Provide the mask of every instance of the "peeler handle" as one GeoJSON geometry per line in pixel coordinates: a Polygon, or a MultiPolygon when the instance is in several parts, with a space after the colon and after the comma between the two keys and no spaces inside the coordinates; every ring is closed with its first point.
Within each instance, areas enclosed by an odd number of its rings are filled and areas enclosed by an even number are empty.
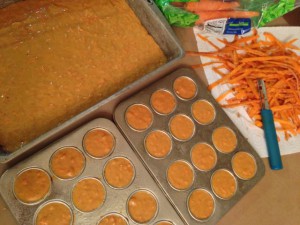
{"type": "Polygon", "coordinates": [[[283,168],[280,152],[274,123],[273,114],[271,110],[267,109],[263,109],[261,112],[264,130],[267,146],[267,148],[269,156],[269,161],[271,169],[275,170],[279,170],[283,168]]]}

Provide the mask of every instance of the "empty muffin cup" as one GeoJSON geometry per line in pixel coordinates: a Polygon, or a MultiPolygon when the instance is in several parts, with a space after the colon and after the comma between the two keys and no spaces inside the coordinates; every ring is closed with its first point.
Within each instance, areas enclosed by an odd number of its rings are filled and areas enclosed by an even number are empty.
{"type": "Polygon", "coordinates": [[[53,200],[46,202],[39,207],[36,212],[34,216],[34,225],[46,225],[44,224],[51,225],[72,225],[73,223],[73,213],[71,209],[68,205],[68,204],[60,200],[53,200]]]}
{"type": "Polygon", "coordinates": [[[153,115],[151,111],[147,106],[140,104],[135,104],[128,107],[125,113],[125,119],[130,128],[131,128],[136,131],[144,131],[148,129],[152,124],[153,120],[153,115]]]}
{"type": "Polygon", "coordinates": [[[211,185],[212,189],[216,196],[220,198],[220,199],[227,200],[231,199],[235,194],[237,189],[237,182],[233,174],[227,170],[225,169],[219,169],[214,172],[211,178],[211,185]]]}
{"type": "Polygon", "coordinates": [[[79,211],[84,212],[90,212],[102,206],[105,200],[106,195],[106,191],[101,181],[96,178],[92,177],[86,177],[77,182],[73,188],[72,193],[72,200],[73,204],[79,211]]]}
{"type": "Polygon", "coordinates": [[[129,224],[127,219],[122,215],[118,213],[110,213],[105,215],[104,215],[97,224],[98,225],[127,225],[129,224]]]}
{"type": "Polygon", "coordinates": [[[108,185],[114,188],[127,188],[131,184],[134,179],[135,175],[135,170],[133,165],[130,160],[124,157],[115,157],[106,162],[105,166],[104,167],[103,176],[108,185]]]}
{"type": "Polygon", "coordinates": [[[83,146],[86,153],[93,158],[102,159],[108,156],[113,152],[115,145],[115,138],[113,134],[105,129],[100,128],[96,128],[91,130],[86,133],[83,139],[83,146]]]}
{"type": "Polygon", "coordinates": [[[212,135],[212,139],[213,143],[217,150],[218,150],[223,153],[230,153],[234,151],[237,145],[237,139],[236,135],[233,130],[227,127],[223,126],[224,127],[219,127],[214,130],[212,135]]]}
{"type": "Polygon", "coordinates": [[[233,157],[231,162],[234,173],[241,179],[244,180],[249,180],[253,178],[255,176],[257,169],[256,161],[254,157],[249,153],[242,151],[238,152],[233,156],[233,157]]]}
{"type": "Polygon", "coordinates": [[[193,121],[187,116],[183,114],[177,114],[170,119],[169,123],[169,127],[170,131],[174,138],[180,141],[186,141],[190,140],[193,136],[195,132],[195,126],[193,121]]]}
{"type": "Polygon", "coordinates": [[[155,131],[151,131],[146,137],[144,142],[144,146],[148,154],[152,157],[159,159],[165,158],[171,152],[172,146],[172,142],[171,138],[168,134],[163,131],[159,130],[153,130],[155,131]]]}
{"type": "Polygon", "coordinates": [[[177,77],[173,84],[173,89],[175,93],[180,99],[185,100],[189,100],[195,97],[197,93],[197,87],[194,81],[190,78],[185,76],[177,77]]]}
{"type": "Polygon", "coordinates": [[[177,160],[171,164],[167,170],[167,180],[170,186],[176,190],[180,191],[189,189],[192,185],[194,181],[194,171],[192,167],[188,162],[181,160],[177,160]]]}
{"type": "Polygon", "coordinates": [[[85,165],[85,158],[82,152],[78,149],[74,147],[63,147],[54,152],[51,157],[50,162],[50,168],[53,174],[59,178],[64,179],[71,179],[76,177],[80,175],[84,169],[85,165]]]}
{"type": "Polygon", "coordinates": [[[51,179],[48,173],[44,170],[40,168],[30,167],[32,168],[27,168],[19,172],[14,180],[13,189],[14,196],[22,203],[30,205],[37,204],[44,200],[50,193],[51,191],[51,179]]]}
{"type": "Polygon", "coordinates": [[[207,125],[213,122],[215,118],[216,113],[215,109],[212,104],[205,100],[196,100],[198,101],[194,102],[191,109],[193,117],[198,123],[203,125],[207,125]]]}
{"type": "Polygon", "coordinates": [[[151,95],[150,102],[150,103],[152,107],[158,114],[167,115],[171,113],[175,110],[176,106],[176,100],[174,96],[169,91],[162,89],[156,91],[151,95]]]}
{"type": "Polygon", "coordinates": [[[205,143],[196,143],[191,150],[191,160],[193,164],[198,170],[203,171],[209,171],[215,167],[217,160],[217,155],[215,151],[209,144],[205,143]]]}
{"type": "Polygon", "coordinates": [[[170,221],[164,220],[162,220],[157,222],[156,221],[155,225],[173,225],[175,224],[170,221]]]}
{"type": "Polygon", "coordinates": [[[157,199],[153,193],[147,190],[138,190],[131,194],[127,201],[127,212],[131,219],[135,222],[141,224],[150,223],[156,216],[158,212],[159,208],[158,202],[157,199]]]}
{"type": "Polygon", "coordinates": [[[205,221],[209,219],[213,214],[215,209],[215,201],[211,193],[208,191],[204,189],[196,189],[192,191],[188,197],[187,205],[190,215],[196,220],[201,221],[205,221]]]}

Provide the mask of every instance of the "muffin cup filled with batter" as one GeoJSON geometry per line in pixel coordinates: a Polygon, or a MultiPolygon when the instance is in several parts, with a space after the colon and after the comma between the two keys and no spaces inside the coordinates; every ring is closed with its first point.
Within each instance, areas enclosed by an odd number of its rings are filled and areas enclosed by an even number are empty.
{"type": "Polygon", "coordinates": [[[191,118],[190,118],[184,114],[177,114],[170,119],[169,124],[169,128],[170,132],[174,138],[180,141],[186,141],[190,140],[193,136],[195,132],[195,127],[194,123],[191,118]]]}
{"type": "Polygon", "coordinates": [[[169,91],[162,89],[156,91],[151,95],[150,102],[150,103],[152,107],[158,114],[167,115],[171,113],[175,110],[176,106],[176,100],[174,96],[169,91]]]}
{"type": "Polygon", "coordinates": [[[210,124],[214,121],[216,114],[215,108],[214,108],[212,104],[205,100],[198,100],[192,104],[191,110],[193,117],[199,124],[206,125],[210,124]]]}
{"type": "Polygon", "coordinates": [[[195,220],[202,221],[207,221],[213,214],[215,210],[215,201],[211,193],[208,191],[204,189],[195,189],[189,194],[187,202],[187,206],[190,214],[195,220]]]}
{"type": "Polygon", "coordinates": [[[107,184],[113,188],[120,189],[126,188],[130,186],[133,181],[135,177],[135,169],[131,161],[128,159],[124,157],[115,157],[107,161],[105,165],[104,164],[103,176],[107,184]]]}
{"type": "Polygon", "coordinates": [[[177,77],[173,84],[173,89],[175,93],[180,99],[184,100],[188,100],[192,99],[196,96],[197,92],[197,87],[194,81],[190,78],[185,76],[177,77]]]}
{"type": "Polygon", "coordinates": [[[178,191],[181,191],[189,189],[192,185],[194,181],[194,171],[192,167],[188,162],[181,160],[177,160],[171,164],[167,170],[167,174],[166,174],[169,185],[174,189],[178,191]]]}
{"type": "Polygon", "coordinates": [[[102,206],[105,200],[106,196],[106,191],[104,186],[100,180],[96,178],[92,177],[85,177],[77,182],[74,186],[71,194],[72,202],[76,209],[77,209],[82,212],[89,212],[93,211],[102,206]]]}
{"type": "Polygon", "coordinates": [[[209,171],[214,168],[217,162],[217,155],[214,149],[208,144],[203,142],[204,143],[198,143],[193,146],[191,150],[191,160],[193,164],[198,170],[203,171],[209,171]]]}
{"type": "Polygon", "coordinates": [[[154,224],[155,225],[173,225],[175,224],[170,221],[164,220],[161,221],[159,221],[154,224]]]}
{"type": "Polygon", "coordinates": [[[218,150],[223,153],[230,153],[234,151],[237,145],[237,139],[236,135],[233,130],[228,127],[223,126],[217,128],[213,131],[212,138],[213,143],[217,150],[218,150]]]}
{"type": "Polygon", "coordinates": [[[85,166],[85,158],[82,152],[78,149],[74,147],[63,147],[55,151],[51,156],[50,161],[50,166],[49,164],[50,169],[55,176],[61,179],[72,179],[79,176],[83,171],[85,166]]]}
{"type": "Polygon", "coordinates": [[[44,170],[40,168],[34,167],[30,167],[32,168],[27,168],[19,172],[15,178],[13,185],[13,193],[14,195],[21,203],[31,205],[37,204],[44,200],[50,193],[51,191],[51,183],[52,181],[50,175],[44,170]]]}
{"type": "Polygon", "coordinates": [[[231,199],[235,194],[237,190],[237,183],[236,179],[232,173],[225,169],[219,169],[214,172],[211,178],[211,185],[212,189],[216,196],[220,198],[220,199],[227,200],[231,199]]]}
{"type": "Polygon", "coordinates": [[[159,208],[158,202],[157,199],[153,193],[147,190],[143,189],[135,191],[131,194],[127,201],[127,212],[131,219],[135,222],[141,224],[145,224],[145,223],[149,224],[157,215],[159,208]]]}
{"type": "Polygon", "coordinates": [[[105,129],[100,128],[96,128],[91,130],[86,133],[83,139],[83,146],[86,153],[93,158],[100,159],[102,159],[109,156],[113,151],[115,147],[115,138],[113,134],[105,129]]]}
{"type": "Polygon", "coordinates": [[[238,152],[233,156],[233,157],[231,161],[232,167],[234,172],[240,179],[244,180],[248,180],[252,179],[255,175],[257,170],[257,166],[255,158],[249,153],[242,151],[238,152]]]}
{"type": "Polygon", "coordinates": [[[172,149],[172,140],[170,136],[165,132],[161,130],[153,130],[155,131],[151,131],[146,137],[144,141],[144,146],[148,154],[152,157],[158,159],[162,159],[168,156],[170,153],[172,149]]]}
{"type": "Polygon", "coordinates": [[[125,113],[125,119],[129,127],[134,130],[137,131],[141,132],[146,130],[152,125],[153,121],[153,115],[151,111],[147,106],[140,104],[135,104],[128,107],[125,113]]]}
{"type": "Polygon", "coordinates": [[[99,220],[100,221],[96,224],[99,225],[127,225],[129,224],[127,219],[122,215],[118,213],[109,213],[105,215],[99,220]]]}
{"type": "Polygon", "coordinates": [[[64,225],[72,225],[73,223],[73,213],[70,207],[64,202],[60,200],[50,200],[41,205],[37,210],[34,216],[34,225],[64,225]]]}

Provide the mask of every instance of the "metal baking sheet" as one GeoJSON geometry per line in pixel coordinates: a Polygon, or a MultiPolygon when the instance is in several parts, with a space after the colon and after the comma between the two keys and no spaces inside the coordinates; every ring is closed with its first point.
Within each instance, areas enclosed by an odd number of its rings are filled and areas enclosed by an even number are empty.
{"type": "Polygon", "coordinates": [[[3,174],[0,180],[0,192],[7,205],[19,224],[25,225],[29,225],[33,224],[34,215],[39,206],[50,200],[60,200],[66,202],[72,209],[74,216],[74,225],[79,224],[95,224],[99,221],[101,217],[109,213],[115,212],[124,215],[128,220],[130,224],[136,224],[130,218],[126,209],[126,202],[129,196],[135,191],[140,189],[144,189],[148,190],[154,194],[158,201],[158,214],[150,224],[154,224],[158,221],[165,220],[171,221],[177,225],[183,224],[181,219],[142,163],[135,153],[130,147],[113,122],[107,119],[99,118],[88,123],[77,129],[46,148],[40,151],[9,169],[3,174]],[[29,167],[37,167],[45,170],[52,176],[52,190],[48,197],[36,205],[27,205],[23,204],[16,199],[13,194],[13,181],[18,172],[29,167]],[[100,179],[106,190],[106,198],[102,206],[94,211],[87,213],[83,213],[78,210],[72,205],[71,196],[71,191],[74,184],[84,177],[94,177],[100,179]],[[58,149],[65,146],[72,146],[78,148],[84,155],[86,159],[86,165],[84,170],[80,176],[74,179],[68,180],[62,180],[55,177],[49,168],[49,160],[52,154],[58,149]],[[135,177],[130,186],[124,189],[119,189],[111,188],[105,181],[102,174],[105,163],[110,159],[118,156],[127,158],[131,161],[135,169],[135,177]],[[111,155],[103,159],[96,159],[87,155],[83,149],[83,138],[86,133],[93,128],[102,128],[112,133],[115,138],[115,147],[111,155]]]}
{"type": "MultiPolygon", "coordinates": [[[[142,0],[138,1],[134,0],[127,0],[128,3],[149,33],[154,39],[167,57],[167,63],[149,73],[144,75],[143,77],[114,94],[106,99],[103,100],[81,113],[77,115],[53,129],[40,136],[34,140],[28,143],[13,153],[7,153],[0,150],[0,175],[8,168],[29,155],[32,154],[42,148],[83,124],[100,116],[105,118],[112,119],[113,110],[119,102],[169,72],[177,66],[178,66],[180,60],[184,55],[184,51],[172,29],[160,11],[152,0],[142,0]]],[[[19,0],[0,0],[0,7],[2,8],[19,0]]]]}
{"type": "Polygon", "coordinates": [[[199,188],[203,188],[207,190],[214,196],[215,202],[215,211],[207,221],[203,221],[202,224],[216,224],[219,219],[231,208],[263,177],[265,170],[262,160],[239,131],[208,91],[206,86],[202,82],[193,70],[186,68],[180,68],[131,97],[120,104],[115,111],[114,116],[116,123],[134,149],[138,154],[164,191],[168,197],[187,224],[195,225],[200,223],[189,214],[187,203],[187,199],[192,190],[199,188]],[[211,171],[205,172],[197,170],[194,166],[195,179],[193,184],[188,190],[182,191],[176,191],[168,184],[166,172],[172,161],[179,160],[184,160],[193,166],[193,164],[190,158],[190,150],[197,142],[205,142],[213,146],[212,137],[212,133],[215,127],[226,126],[230,128],[235,132],[238,143],[234,151],[228,154],[222,153],[216,150],[218,160],[215,167],[211,171]],[[156,129],[169,132],[168,124],[170,120],[175,114],[182,113],[193,119],[190,106],[198,99],[204,99],[210,102],[214,106],[216,114],[214,122],[208,125],[200,125],[193,118],[196,128],[194,136],[190,140],[183,142],[172,138],[173,148],[168,156],[163,159],[156,159],[147,154],[144,144],[144,139],[149,132],[156,129]],[[152,109],[153,119],[152,126],[145,131],[141,132],[134,131],[127,125],[125,117],[125,112],[128,107],[133,104],[142,104],[151,109],[150,98],[152,93],[159,89],[163,89],[168,91],[175,95],[173,88],[173,83],[179,76],[186,76],[192,79],[196,83],[198,91],[195,97],[190,100],[182,100],[176,96],[177,107],[171,114],[163,116],[157,113],[152,109]],[[229,171],[234,174],[231,164],[231,160],[234,154],[241,150],[246,151],[254,156],[257,166],[257,171],[255,176],[251,179],[247,181],[240,179],[236,176],[237,186],[237,190],[234,196],[228,200],[221,199],[214,195],[210,183],[211,176],[217,169],[224,169],[229,171]]]}

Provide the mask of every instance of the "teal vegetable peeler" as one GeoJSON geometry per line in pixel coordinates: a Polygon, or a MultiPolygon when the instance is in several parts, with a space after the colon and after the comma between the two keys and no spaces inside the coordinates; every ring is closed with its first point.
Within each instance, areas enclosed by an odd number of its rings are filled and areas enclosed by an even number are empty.
{"type": "Polygon", "coordinates": [[[258,82],[259,91],[261,99],[262,106],[261,109],[261,113],[263,125],[264,132],[266,141],[269,158],[269,163],[272,170],[279,170],[283,168],[280,152],[276,133],[273,115],[272,111],[270,109],[268,101],[266,87],[264,81],[260,79],[258,82]]]}

